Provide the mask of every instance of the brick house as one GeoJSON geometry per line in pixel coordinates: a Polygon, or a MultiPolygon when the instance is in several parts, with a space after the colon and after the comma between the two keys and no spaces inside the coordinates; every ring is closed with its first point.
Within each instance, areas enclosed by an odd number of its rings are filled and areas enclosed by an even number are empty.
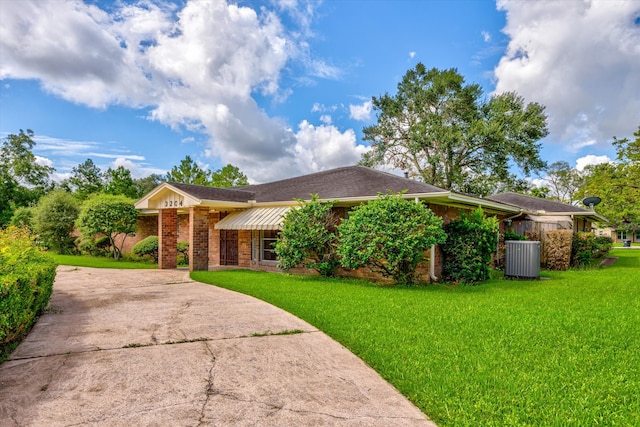
{"type": "MultiPolygon", "coordinates": [[[[277,261],[272,245],[276,239],[286,212],[298,205],[297,199],[309,200],[311,194],[318,194],[320,200],[335,200],[335,210],[344,218],[351,207],[376,198],[379,193],[404,191],[404,198],[423,202],[446,222],[459,216],[461,210],[476,209],[479,205],[489,214],[496,215],[501,220],[521,213],[523,209],[500,202],[456,193],[427,184],[361,166],[354,166],[335,169],[268,183],[229,188],[220,188],[164,182],[134,204],[140,211],[139,234],[128,242],[127,247],[149,235],[159,235],[159,268],[175,268],[177,261],[176,245],[179,240],[189,240],[189,270],[206,270],[223,266],[272,271],[277,270],[277,261]]],[[[422,273],[430,275],[432,279],[439,277],[441,270],[441,254],[437,248],[432,248],[430,265],[420,267],[422,273]]],[[[341,275],[374,278],[369,271],[343,271],[341,275]]]]}

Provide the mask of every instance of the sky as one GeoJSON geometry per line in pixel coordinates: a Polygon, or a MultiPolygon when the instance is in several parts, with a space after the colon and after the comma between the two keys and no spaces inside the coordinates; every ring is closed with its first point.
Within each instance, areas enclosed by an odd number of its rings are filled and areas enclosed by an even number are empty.
{"type": "Polygon", "coordinates": [[[138,179],[153,173],[164,174],[188,155],[203,167],[215,170],[230,162],[238,167],[256,184],[357,163],[368,146],[361,129],[376,122],[371,97],[395,93],[403,75],[421,61],[427,68],[456,68],[468,83],[480,83],[487,97],[510,90],[546,107],[550,134],[542,141],[541,157],[550,164],[560,159],[581,170],[586,165],[616,159],[611,138],[631,137],[640,124],[640,0],[484,1],[475,0],[423,1],[395,0],[277,0],[265,1],[185,0],[168,1],[36,0],[0,0],[0,138],[27,128],[34,130],[38,162],[55,167],[57,181],[68,177],[72,168],[90,158],[103,170],[123,165],[138,179]]]}

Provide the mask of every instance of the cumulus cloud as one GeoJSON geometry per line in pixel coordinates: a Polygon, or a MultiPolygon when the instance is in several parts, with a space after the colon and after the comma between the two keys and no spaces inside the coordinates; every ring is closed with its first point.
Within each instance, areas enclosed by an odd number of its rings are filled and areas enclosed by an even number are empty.
{"type": "Polygon", "coordinates": [[[604,163],[608,163],[614,161],[606,155],[587,155],[576,159],[576,169],[580,171],[584,170],[585,167],[589,165],[595,165],[604,163]]]}
{"type": "MultiPolygon", "coordinates": [[[[314,11],[314,2],[281,1],[256,9],[223,0],[200,1],[190,0],[180,7],[167,2],[145,0],[127,4],[117,2],[109,12],[78,0],[61,2],[24,1],[4,3],[0,20],[0,47],[4,55],[0,68],[0,79],[37,79],[45,90],[69,101],[97,108],[119,105],[149,108],[148,118],[176,128],[182,127],[210,135],[209,153],[213,153],[224,163],[236,163],[253,179],[259,181],[302,173],[335,164],[335,157],[326,155],[338,146],[350,153],[360,150],[353,139],[343,137],[353,131],[335,132],[336,141],[318,136],[314,141],[327,147],[308,148],[307,133],[293,132],[283,120],[270,116],[257,104],[254,95],[268,96],[281,103],[292,89],[281,87],[282,74],[293,61],[307,72],[306,78],[336,79],[341,76],[341,70],[319,58],[312,57],[307,40],[311,36],[310,25],[314,11]],[[280,12],[299,25],[293,30],[285,28],[280,12]],[[301,163],[297,157],[300,152],[306,152],[308,163],[301,163]]],[[[314,130],[320,133],[324,125],[314,130]]]]}
{"type": "Polygon", "coordinates": [[[373,101],[369,100],[360,105],[349,105],[350,114],[350,118],[360,121],[367,121],[371,119],[372,106],[372,102],[373,101]]]}
{"type": "Polygon", "coordinates": [[[506,52],[495,69],[496,93],[515,90],[529,101],[539,102],[547,107],[550,130],[549,142],[564,144],[567,149],[574,151],[589,145],[606,146],[613,135],[631,135],[637,126],[640,115],[640,26],[638,20],[640,4],[632,1],[602,1],[590,0],[569,2],[498,0],[498,9],[506,12],[507,23],[503,31],[510,39],[506,52]]]}
{"type": "Polygon", "coordinates": [[[481,35],[482,35],[484,41],[488,43],[489,42],[493,39],[492,38],[490,33],[486,31],[481,31],[481,35]]]}

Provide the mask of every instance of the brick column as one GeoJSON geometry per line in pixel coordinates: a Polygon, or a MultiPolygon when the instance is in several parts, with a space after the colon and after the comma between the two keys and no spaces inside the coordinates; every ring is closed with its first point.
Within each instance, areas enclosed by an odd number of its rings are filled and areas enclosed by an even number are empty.
{"type": "Polygon", "coordinates": [[[251,239],[252,235],[251,230],[238,230],[238,267],[251,267],[251,249],[252,243],[251,239]]]}
{"type": "Polygon", "coordinates": [[[158,236],[159,240],[158,245],[158,269],[173,269],[177,267],[177,222],[178,220],[177,209],[160,209],[158,216],[158,225],[159,231],[158,236]]]}
{"type": "Polygon", "coordinates": [[[209,208],[197,207],[191,207],[189,211],[189,271],[204,271],[208,270],[209,238],[209,208]]]}
{"type": "Polygon", "coordinates": [[[209,238],[209,262],[213,265],[220,265],[220,230],[215,229],[215,224],[220,221],[220,212],[211,212],[209,218],[210,223],[209,238]]]}

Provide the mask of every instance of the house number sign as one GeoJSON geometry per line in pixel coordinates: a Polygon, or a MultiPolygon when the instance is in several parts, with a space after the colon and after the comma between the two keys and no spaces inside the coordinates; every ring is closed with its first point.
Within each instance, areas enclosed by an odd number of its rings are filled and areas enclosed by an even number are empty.
{"type": "Polygon", "coordinates": [[[164,203],[164,207],[182,207],[183,205],[183,200],[165,200],[164,203]]]}

